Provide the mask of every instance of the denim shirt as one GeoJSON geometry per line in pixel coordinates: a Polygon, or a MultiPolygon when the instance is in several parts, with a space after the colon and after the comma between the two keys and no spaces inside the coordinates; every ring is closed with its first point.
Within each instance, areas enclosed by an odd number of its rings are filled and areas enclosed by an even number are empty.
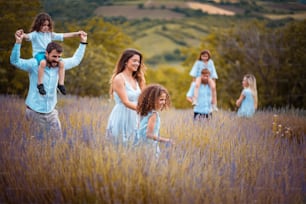
{"type": "MultiPolygon", "coordinates": [[[[11,54],[10,59],[11,64],[20,69],[28,72],[29,76],[29,89],[27,97],[25,102],[28,107],[37,112],[42,113],[49,113],[53,111],[57,103],[57,95],[58,73],[58,67],[52,68],[46,67],[44,71],[44,77],[43,79],[44,87],[47,93],[46,95],[40,95],[37,88],[38,76],[38,68],[39,66],[35,58],[28,59],[24,59],[20,58],[20,52],[21,44],[15,43],[11,54]]],[[[64,58],[62,59],[64,63],[65,71],[79,65],[85,53],[86,45],[80,44],[78,48],[74,54],[72,58],[64,58]]]]}

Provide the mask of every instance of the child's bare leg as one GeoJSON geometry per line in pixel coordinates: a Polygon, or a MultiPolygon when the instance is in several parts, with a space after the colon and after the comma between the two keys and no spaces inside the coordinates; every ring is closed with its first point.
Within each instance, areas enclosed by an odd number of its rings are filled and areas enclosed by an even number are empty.
{"type": "Polygon", "coordinates": [[[64,65],[63,61],[60,61],[59,64],[59,68],[58,73],[59,75],[58,88],[63,95],[66,95],[66,91],[64,85],[65,72],[64,65]]]}
{"type": "Polygon", "coordinates": [[[213,109],[217,109],[217,98],[216,85],[215,81],[213,79],[209,79],[209,80],[208,82],[211,89],[212,95],[212,101],[213,109]]]}
{"type": "Polygon", "coordinates": [[[38,72],[38,84],[43,84],[43,80],[44,72],[46,65],[46,60],[41,60],[39,65],[38,72]]]}
{"type": "Polygon", "coordinates": [[[216,85],[213,79],[209,79],[208,83],[211,89],[212,95],[212,104],[215,104],[216,106],[216,85]]]}
{"type": "Polygon", "coordinates": [[[193,105],[197,105],[198,94],[200,85],[201,85],[201,79],[199,76],[195,81],[194,95],[193,98],[193,105]]]}
{"type": "Polygon", "coordinates": [[[64,85],[65,72],[64,65],[63,61],[60,61],[59,64],[59,71],[58,69],[59,79],[58,84],[60,85],[64,85]]]}
{"type": "Polygon", "coordinates": [[[41,60],[39,65],[38,72],[38,78],[37,87],[38,89],[40,94],[45,95],[46,93],[45,88],[44,90],[43,80],[44,72],[46,65],[46,60],[41,60]]]}

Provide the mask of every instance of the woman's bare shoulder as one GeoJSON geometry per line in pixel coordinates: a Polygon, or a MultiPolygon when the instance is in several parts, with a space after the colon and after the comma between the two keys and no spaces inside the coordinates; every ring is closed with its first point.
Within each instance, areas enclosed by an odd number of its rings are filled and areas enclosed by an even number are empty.
{"type": "Polygon", "coordinates": [[[113,83],[123,83],[124,82],[124,78],[122,73],[120,73],[116,75],[113,80],[113,83]]]}

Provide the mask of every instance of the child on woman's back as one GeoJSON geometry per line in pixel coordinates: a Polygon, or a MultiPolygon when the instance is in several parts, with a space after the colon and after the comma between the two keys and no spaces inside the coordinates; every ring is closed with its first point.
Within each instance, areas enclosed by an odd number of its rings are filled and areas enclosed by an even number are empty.
{"type": "Polygon", "coordinates": [[[242,82],[243,90],[239,98],[236,102],[237,107],[239,107],[238,112],[237,111],[238,116],[246,117],[250,117],[254,115],[255,111],[257,108],[258,103],[257,92],[256,79],[254,75],[250,74],[246,74],[244,77],[242,82]]]}
{"type": "Polygon", "coordinates": [[[140,116],[140,124],[138,130],[138,136],[140,141],[148,143],[156,146],[156,153],[158,154],[160,150],[157,142],[172,143],[171,139],[159,136],[160,124],[160,117],[158,112],[168,108],[170,105],[170,97],[167,90],[162,86],[157,84],[153,84],[148,86],[144,89],[139,97],[137,107],[137,112],[140,116]]]}
{"type": "MultiPolygon", "coordinates": [[[[65,33],[57,33],[53,32],[53,22],[50,16],[46,13],[41,13],[36,16],[33,22],[29,33],[24,33],[23,36],[25,39],[32,42],[33,57],[35,57],[38,62],[39,66],[38,75],[38,82],[37,86],[38,90],[41,95],[45,95],[46,91],[43,84],[43,80],[44,70],[46,66],[48,66],[47,62],[45,59],[45,54],[47,45],[52,41],[56,40],[57,41],[63,41],[63,38],[72,37],[77,37],[84,31],[65,33]]],[[[58,88],[62,94],[66,95],[66,91],[64,85],[65,70],[64,69],[64,63],[60,60],[59,67],[59,75],[58,88]]]]}

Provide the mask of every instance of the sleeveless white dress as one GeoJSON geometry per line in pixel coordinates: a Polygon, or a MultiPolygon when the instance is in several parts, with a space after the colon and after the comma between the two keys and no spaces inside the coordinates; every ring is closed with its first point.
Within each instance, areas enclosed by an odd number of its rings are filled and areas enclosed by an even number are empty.
{"type": "MultiPolygon", "coordinates": [[[[115,142],[119,142],[126,143],[132,139],[133,139],[136,134],[138,121],[137,120],[137,115],[136,111],[126,107],[122,102],[120,98],[116,92],[114,92],[114,96],[115,104],[114,108],[112,110],[108,120],[107,129],[107,136],[112,138],[115,142]]],[[[125,88],[129,101],[134,103],[137,104],[138,98],[141,92],[141,90],[138,83],[136,82],[137,85],[135,90],[130,83],[123,77],[125,82],[125,88]]]]}

